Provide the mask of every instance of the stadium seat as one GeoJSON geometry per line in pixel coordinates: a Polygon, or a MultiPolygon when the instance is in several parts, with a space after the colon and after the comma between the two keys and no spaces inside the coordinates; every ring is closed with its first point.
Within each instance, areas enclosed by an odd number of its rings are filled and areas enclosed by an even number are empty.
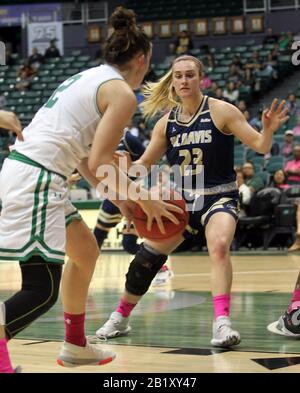
{"type": "Polygon", "coordinates": [[[283,169],[283,164],[280,162],[273,162],[272,164],[268,163],[267,167],[266,168],[268,172],[269,173],[273,175],[277,170],[282,169],[283,169]]]}

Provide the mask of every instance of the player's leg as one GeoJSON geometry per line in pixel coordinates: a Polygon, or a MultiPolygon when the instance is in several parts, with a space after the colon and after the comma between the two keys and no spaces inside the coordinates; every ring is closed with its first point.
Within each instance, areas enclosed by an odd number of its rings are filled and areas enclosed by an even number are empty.
{"type": "Polygon", "coordinates": [[[47,171],[37,165],[32,165],[29,159],[25,162],[17,159],[16,154],[5,161],[4,168],[1,173],[0,190],[3,208],[1,212],[0,223],[0,259],[20,260],[21,276],[21,289],[7,300],[0,303],[0,368],[2,372],[13,372],[8,356],[7,341],[27,327],[35,320],[49,310],[55,303],[58,296],[62,265],[64,261],[64,219],[60,198],[52,196],[53,187],[57,191],[64,182],[62,178],[47,171]],[[59,236],[55,239],[48,234],[48,227],[59,236]]]}
{"type": "MultiPolygon", "coordinates": [[[[127,225],[125,224],[123,231],[122,245],[123,245],[124,250],[131,254],[135,255],[137,253],[139,246],[138,242],[137,244],[138,237],[137,233],[132,223],[128,232],[127,225]]],[[[152,285],[155,286],[160,286],[168,283],[170,280],[174,275],[173,271],[166,265],[168,264],[164,264],[158,272],[154,279],[153,278],[152,285]]]]}
{"type": "Polygon", "coordinates": [[[162,243],[159,243],[147,240],[142,244],[130,265],[126,277],[125,290],[115,310],[111,315],[109,319],[101,328],[97,330],[96,335],[99,337],[113,338],[121,335],[125,335],[129,333],[131,329],[129,325],[129,317],[132,311],[142,297],[148,290],[154,277],[164,264],[167,258],[167,255],[171,252],[184,240],[181,235],[162,243]]]}
{"type": "Polygon", "coordinates": [[[207,245],[212,266],[211,273],[211,285],[214,307],[214,312],[215,316],[213,326],[213,334],[212,345],[226,347],[240,343],[240,337],[239,333],[231,328],[230,315],[230,294],[232,282],[232,267],[230,257],[230,245],[234,236],[236,225],[236,221],[234,217],[226,212],[222,211],[218,211],[210,217],[205,229],[205,233],[207,241],[207,245]]]}
{"type": "Polygon", "coordinates": [[[20,263],[22,278],[22,285],[20,290],[7,300],[0,304],[0,372],[14,372],[9,361],[7,349],[5,344],[18,333],[27,327],[39,317],[48,311],[55,303],[58,297],[62,266],[61,264],[48,263],[41,257],[37,255],[31,257],[25,262],[20,263]]]}
{"type": "Polygon", "coordinates": [[[112,203],[108,200],[104,200],[99,210],[97,221],[96,225],[93,232],[96,238],[98,246],[100,250],[104,241],[107,237],[110,230],[118,224],[122,220],[122,216],[118,208],[112,203]]]}
{"type": "Polygon", "coordinates": [[[58,360],[58,364],[65,366],[77,366],[87,364],[105,364],[111,361],[115,358],[115,353],[108,351],[104,351],[99,348],[91,346],[86,340],[84,328],[86,302],[89,286],[99,254],[98,246],[95,238],[87,226],[84,221],[74,220],[67,226],[67,232],[66,253],[69,258],[64,270],[61,287],[66,333],[65,339],[58,360]]]}
{"type": "Polygon", "coordinates": [[[300,272],[299,274],[296,283],[294,291],[289,305],[287,309],[279,319],[278,321],[271,323],[267,328],[272,332],[290,337],[300,338],[300,272]]]}
{"type": "Polygon", "coordinates": [[[293,252],[298,251],[300,250],[300,204],[297,204],[296,218],[297,224],[296,237],[295,241],[292,245],[288,250],[289,252],[293,252]]]}

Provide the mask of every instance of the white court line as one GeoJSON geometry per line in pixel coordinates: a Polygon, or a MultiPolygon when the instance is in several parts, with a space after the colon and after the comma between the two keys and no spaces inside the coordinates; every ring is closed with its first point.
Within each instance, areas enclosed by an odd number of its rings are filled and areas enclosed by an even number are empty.
{"type": "MultiPolygon", "coordinates": [[[[260,270],[236,272],[233,272],[234,275],[242,275],[257,274],[276,273],[290,273],[299,272],[299,269],[289,269],[287,270],[260,270]]],[[[176,273],[174,277],[174,278],[179,277],[183,277],[202,276],[209,276],[212,274],[210,273],[194,273],[180,274],[176,273]]]]}

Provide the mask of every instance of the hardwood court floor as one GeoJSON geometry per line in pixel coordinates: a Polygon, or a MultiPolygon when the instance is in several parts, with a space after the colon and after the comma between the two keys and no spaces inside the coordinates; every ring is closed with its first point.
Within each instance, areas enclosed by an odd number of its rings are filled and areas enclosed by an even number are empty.
{"type": "MultiPolygon", "coordinates": [[[[54,308],[19,335],[10,344],[14,365],[21,364],[24,372],[96,372],[100,373],[181,372],[201,373],[206,372],[273,372],[287,373],[300,372],[300,341],[269,333],[265,326],[277,319],[287,306],[300,266],[300,259],[298,255],[264,255],[232,256],[234,271],[232,306],[232,320],[234,327],[240,331],[242,338],[241,344],[231,351],[216,350],[210,346],[211,330],[211,323],[213,315],[210,289],[210,264],[207,256],[198,254],[177,254],[169,258],[169,265],[176,274],[169,285],[160,287],[153,287],[134,311],[131,320],[132,332],[130,336],[118,338],[101,345],[117,352],[117,358],[110,364],[100,367],[60,368],[55,362],[64,333],[64,327],[60,301],[54,308]]],[[[92,335],[114,309],[124,285],[124,277],[131,257],[121,253],[102,255],[97,265],[91,287],[87,305],[87,334],[92,335]]],[[[0,299],[3,300],[19,287],[19,272],[17,263],[0,262],[0,299]]]]}

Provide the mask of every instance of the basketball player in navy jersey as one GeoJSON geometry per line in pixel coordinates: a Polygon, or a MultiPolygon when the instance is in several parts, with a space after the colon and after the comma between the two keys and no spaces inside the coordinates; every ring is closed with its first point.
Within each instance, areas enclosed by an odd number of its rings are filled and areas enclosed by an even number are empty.
{"type": "MultiPolygon", "coordinates": [[[[194,196],[194,205],[190,217],[189,227],[196,231],[204,227],[211,264],[211,286],[214,309],[214,317],[211,342],[212,346],[228,347],[240,343],[240,333],[231,327],[230,314],[230,296],[232,281],[232,267],[230,259],[230,245],[235,234],[238,208],[238,193],[235,172],[233,168],[234,146],[234,136],[257,152],[263,154],[271,149],[273,133],[288,120],[287,111],[283,100],[279,105],[275,99],[270,108],[264,111],[262,117],[263,130],[259,133],[249,125],[240,111],[234,106],[226,102],[204,96],[199,87],[203,74],[203,65],[197,58],[184,55],[174,60],[171,70],[158,82],[148,84],[144,91],[146,98],[142,105],[146,116],[153,116],[162,111],[166,113],[156,124],[153,130],[151,141],[138,163],[149,169],[166,153],[170,166],[177,164],[181,167],[183,176],[188,175],[193,184],[189,194],[194,196]],[[203,183],[200,189],[197,183],[199,176],[203,176],[203,183]]],[[[104,336],[108,338],[128,333],[131,329],[129,325],[129,314],[148,289],[156,273],[164,263],[168,255],[189,235],[187,231],[183,234],[160,243],[146,239],[131,263],[126,278],[125,291],[118,306],[109,319],[96,333],[98,337],[104,336]]],[[[131,204],[127,203],[127,217],[132,217],[131,204]]]]}

